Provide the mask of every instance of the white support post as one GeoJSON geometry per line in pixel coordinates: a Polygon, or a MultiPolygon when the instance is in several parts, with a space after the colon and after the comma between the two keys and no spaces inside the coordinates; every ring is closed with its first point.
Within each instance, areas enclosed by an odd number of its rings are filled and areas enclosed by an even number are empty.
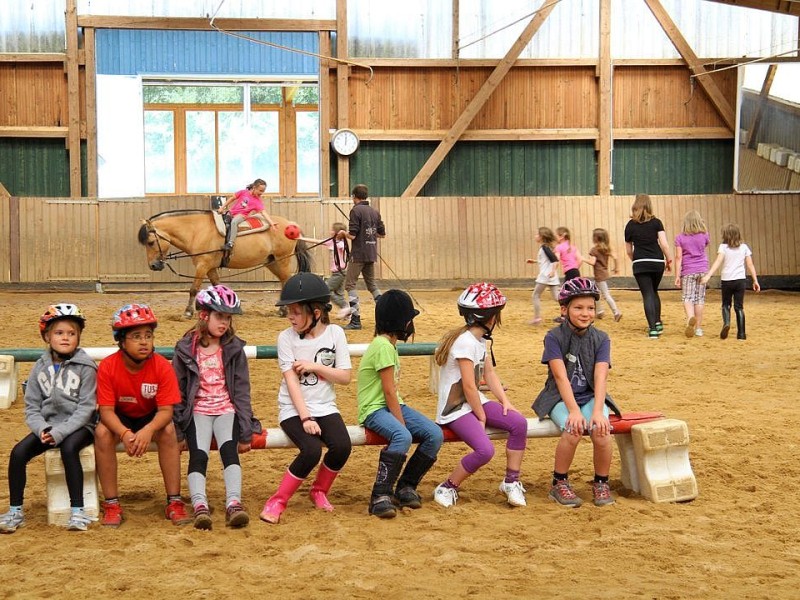
{"type": "Polygon", "coordinates": [[[0,355],[0,409],[8,409],[16,399],[17,395],[18,367],[12,355],[0,355]]]}
{"type": "MultiPolygon", "coordinates": [[[[67,526],[71,512],[70,501],[60,449],[46,450],[44,459],[47,491],[48,524],[67,526]]],[[[99,503],[98,490],[95,466],[95,454],[93,444],[81,450],[79,454],[84,476],[83,485],[84,509],[87,515],[93,517],[99,517],[99,503]]]]}
{"type": "Polygon", "coordinates": [[[636,461],[638,480],[642,496],[655,503],[675,502],[692,500],[698,496],[697,483],[690,464],[688,451],[689,445],[688,425],[683,421],[672,419],[662,419],[655,421],[635,425],[630,429],[636,461]]]}

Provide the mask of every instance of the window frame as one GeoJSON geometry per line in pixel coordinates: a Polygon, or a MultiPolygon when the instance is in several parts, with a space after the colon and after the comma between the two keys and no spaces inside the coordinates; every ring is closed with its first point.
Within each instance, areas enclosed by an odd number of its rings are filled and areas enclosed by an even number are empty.
{"type": "MultiPolygon", "coordinates": [[[[232,80],[169,80],[147,79],[142,82],[143,86],[195,85],[200,86],[230,86],[245,85],[245,98],[243,103],[208,104],[204,103],[143,103],[143,111],[173,112],[173,152],[175,184],[173,193],[144,192],[146,196],[183,195],[201,195],[194,192],[188,192],[188,183],[186,149],[186,112],[214,112],[215,136],[215,191],[201,193],[227,195],[238,191],[220,189],[219,156],[219,112],[244,112],[248,109],[252,112],[278,112],[278,164],[280,181],[278,187],[271,181],[265,193],[265,197],[309,198],[320,197],[321,191],[301,193],[297,191],[297,112],[320,112],[320,104],[293,104],[294,90],[301,87],[315,87],[319,90],[319,80],[304,79],[273,81],[269,80],[244,82],[232,80]],[[250,104],[250,85],[281,88],[281,104],[250,104]]],[[[318,143],[321,143],[321,132],[318,132],[318,143]]],[[[241,187],[248,183],[243,180],[241,187]]]]}

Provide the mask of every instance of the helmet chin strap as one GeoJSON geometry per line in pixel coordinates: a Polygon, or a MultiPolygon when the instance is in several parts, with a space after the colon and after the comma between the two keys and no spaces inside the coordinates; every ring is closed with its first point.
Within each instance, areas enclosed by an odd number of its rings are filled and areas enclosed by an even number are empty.
{"type": "Polygon", "coordinates": [[[57,356],[62,362],[71,359],[75,354],[77,350],[77,349],[74,351],[70,353],[61,353],[55,350],[51,349],[52,353],[53,354],[57,356]]]}
{"type": "Polygon", "coordinates": [[[476,324],[481,327],[484,331],[482,338],[490,342],[489,349],[493,367],[496,367],[496,362],[495,357],[493,353],[493,339],[492,335],[494,327],[494,324],[491,329],[482,322],[476,320],[476,324]]]}
{"type": "Polygon", "coordinates": [[[587,330],[591,327],[592,323],[591,323],[586,327],[579,327],[573,323],[573,322],[569,316],[567,318],[569,324],[575,331],[579,332],[583,332],[587,330]]]}
{"type": "Polygon", "coordinates": [[[310,332],[314,329],[319,321],[319,319],[316,314],[316,310],[312,309],[312,321],[309,327],[298,333],[301,340],[310,332]]]}

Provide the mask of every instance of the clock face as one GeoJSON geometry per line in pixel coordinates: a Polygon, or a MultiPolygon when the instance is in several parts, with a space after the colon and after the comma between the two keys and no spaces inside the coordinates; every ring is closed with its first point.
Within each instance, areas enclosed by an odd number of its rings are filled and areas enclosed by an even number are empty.
{"type": "Polygon", "coordinates": [[[334,133],[331,142],[333,148],[339,155],[346,156],[352,155],[358,149],[359,143],[359,138],[351,129],[340,129],[334,133]]]}

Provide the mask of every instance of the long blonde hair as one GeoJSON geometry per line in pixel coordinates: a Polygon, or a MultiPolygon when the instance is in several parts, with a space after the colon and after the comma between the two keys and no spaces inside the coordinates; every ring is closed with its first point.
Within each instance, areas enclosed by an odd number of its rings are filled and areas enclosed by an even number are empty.
{"type": "Polygon", "coordinates": [[[434,356],[434,361],[438,366],[442,366],[446,364],[450,351],[456,339],[470,328],[465,323],[465,325],[452,329],[445,333],[435,351],[434,356]]]}
{"type": "Polygon", "coordinates": [[[708,231],[706,225],[699,212],[695,210],[690,210],[685,214],[682,232],[688,234],[704,233],[708,231]]]}
{"type": "Polygon", "coordinates": [[[605,256],[610,255],[611,251],[608,231],[602,228],[595,228],[592,233],[592,237],[595,247],[599,253],[605,256]]]}
{"type": "Polygon", "coordinates": [[[636,222],[643,223],[648,221],[654,218],[652,204],[649,195],[645,194],[637,194],[631,210],[631,219],[636,222]]]}

